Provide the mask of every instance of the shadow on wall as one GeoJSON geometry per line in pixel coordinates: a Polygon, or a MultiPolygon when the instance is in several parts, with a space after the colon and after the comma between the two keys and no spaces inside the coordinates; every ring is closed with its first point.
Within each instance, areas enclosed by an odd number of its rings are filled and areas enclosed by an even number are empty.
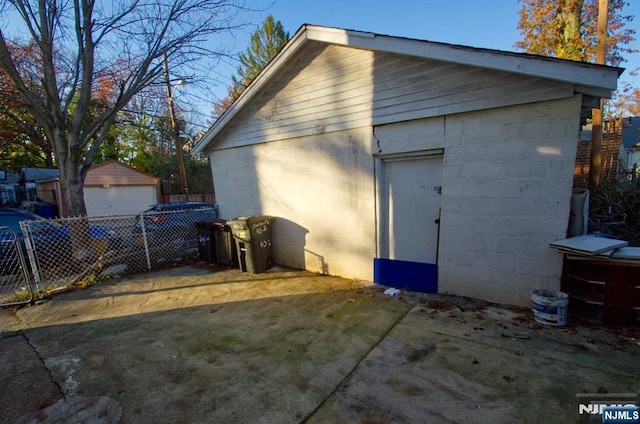
{"type": "Polygon", "coordinates": [[[325,275],[329,275],[329,269],[328,265],[325,261],[323,256],[309,250],[305,248],[305,256],[307,259],[307,264],[305,269],[325,275]]]}
{"type": "Polygon", "coordinates": [[[308,229],[286,218],[277,217],[274,223],[274,238],[273,242],[274,255],[276,263],[293,268],[299,269],[303,269],[324,274],[328,274],[328,267],[323,256],[306,249],[306,237],[309,232],[308,229]]]}

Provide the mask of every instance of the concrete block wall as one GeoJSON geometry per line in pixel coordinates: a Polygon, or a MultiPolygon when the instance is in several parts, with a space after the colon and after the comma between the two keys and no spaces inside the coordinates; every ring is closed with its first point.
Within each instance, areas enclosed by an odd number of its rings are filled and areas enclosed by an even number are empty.
{"type": "Polygon", "coordinates": [[[212,157],[212,168],[222,217],[229,218],[242,215],[267,214],[277,217],[274,233],[274,253],[278,263],[317,272],[371,281],[373,277],[373,259],[376,255],[376,197],[373,152],[385,154],[444,148],[444,166],[439,254],[439,291],[525,306],[530,305],[530,290],[538,288],[559,289],[562,257],[547,244],[566,235],[579,126],[580,97],[398,123],[375,127],[374,131],[369,127],[215,151],[212,157]]]}
{"type": "Polygon", "coordinates": [[[549,242],[566,237],[574,165],[579,132],[580,96],[568,99],[447,116],[445,126],[444,178],[439,259],[439,288],[441,292],[449,292],[493,301],[526,306],[530,304],[530,290],[538,288],[559,290],[562,256],[548,246],[549,242]]]}
{"type": "Polygon", "coordinates": [[[276,263],[321,273],[371,281],[373,277],[372,259],[375,255],[375,213],[373,169],[370,126],[358,129],[215,151],[211,157],[212,168],[221,216],[228,219],[238,216],[262,214],[275,216],[273,243],[276,263]]]}

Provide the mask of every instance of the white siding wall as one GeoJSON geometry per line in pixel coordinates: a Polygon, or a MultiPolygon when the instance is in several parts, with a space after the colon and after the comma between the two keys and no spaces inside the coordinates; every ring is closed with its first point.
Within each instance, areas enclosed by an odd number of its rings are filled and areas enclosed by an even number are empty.
{"type": "Polygon", "coordinates": [[[573,95],[573,87],[569,84],[472,67],[396,55],[314,43],[305,49],[253,99],[216,139],[216,149],[273,141],[421,118],[569,97],[573,95]]]}
{"type": "Polygon", "coordinates": [[[212,168],[221,216],[226,219],[244,215],[264,214],[276,216],[273,239],[276,263],[333,275],[372,280],[372,259],[375,255],[375,220],[374,185],[372,176],[373,162],[370,146],[370,128],[356,130],[218,151],[212,157],[212,168]]]}
{"type": "Polygon", "coordinates": [[[301,53],[270,83],[268,87],[254,97],[250,103],[216,140],[216,149],[312,135],[371,125],[372,88],[373,82],[372,74],[374,53],[369,51],[328,46],[312,42],[310,46],[301,53]]]}

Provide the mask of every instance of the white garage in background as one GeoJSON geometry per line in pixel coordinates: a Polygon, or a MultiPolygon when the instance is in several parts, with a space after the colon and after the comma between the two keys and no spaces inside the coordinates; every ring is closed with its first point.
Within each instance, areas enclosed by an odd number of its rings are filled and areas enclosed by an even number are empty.
{"type": "Polygon", "coordinates": [[[149,206],[158,203],[158,179],[115,161],[109,161],[92,167],[87,173],[84,186],[85,203],[88,216],[135,214],[149,208],[149,206]]]}
{"type": "Polygon", "coordinates": [[[566,236],[580,123],[586,119],[602,97],[610,97],[621,69],[536,56],[438,43],[305,24],[193,149],[193,153],[209,152],[221,216],[275,215],[273,246],[276,263],[329,274],[521,305],[529,305],[531,289],[559,289],[562,258],[547,245],[566,236]]]}

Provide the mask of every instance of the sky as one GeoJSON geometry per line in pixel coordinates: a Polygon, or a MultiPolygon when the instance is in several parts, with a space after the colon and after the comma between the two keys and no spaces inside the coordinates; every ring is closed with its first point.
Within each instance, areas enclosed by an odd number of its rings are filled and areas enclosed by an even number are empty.
{"type": "MultiPolygon", "coordinates": [[[[223,46],[233,53],[245,51],[248,46],[251,33],[256,30],[269,14],[281,22],[292,37],[303,24],[319,25],[455,44],[509,51],[517,51],[513,45],[522,38],[517,28],[520,6],[518,0],[325,0],[318,1],[302,0],[245,0],[247,6],[256,10],[244,13],[238,18],[247,25],[231,34],[218,34],[210,40],[213,46],[223,46]]],[[[212,113],[211,98],[224,98],[238,64],[236,60],[226,59],[220,62],[212,63],[206,84],[191,84],[175,91],[175,102],[184,110],[194,107],[197,111],[186,118],[197,130],[206,129],[212,113]]],[[[636,87],[640,86],[640,77],[632,77],[629,71],[640,67],[640,52],[628,57],[628,62],[621,66],[627,69],[620,80],[631,82],[636,87]]],[[[630,27],[636,30],[636,38],[640,38],[640,0],[630,0],[624,12],[636,16],[630,27]]],[[[640,50],[640,41],[636,40],[631,47],[640,50]]],[[[172,76],[177,80],[181,76],[172,76]]]]}
{"type": "MultiPolygon", "coordinates": [[[[304,23],[377,33],[381,34],[503,50],[514,50],[513,45],[519,38],[517,27],[519,4],[516,0],[332,0],[315,1],[301,0],[265,0],[246,4],[252,7],[264,7],[261,11],[244,14],[243,18],[253,23],[236,33],[236,37],[230,37],[225,44],[241,52],[248,48],[250,36],[269,14],[282,23],[286,31],[292,36],[304,23]]],[[[223,97],[226,93],[225,85],[230,84],[230,76],[236,72],[237,63],[228,62],[219,64],[216,73],[222,84],[214,90],[215,95],[223,97]]]]}
{"type": "MultiPolygon", "coordinates": [[[[248,0],[247,5],[264,10],[245,14],[243,18],[252,23],[228,39],[225,44],[237,51],[242,52],[248,47],[250,35],[269,14],[281,22],[291,36],[304,24],[321,25],[447,43],[509,51],[517,51],[513,45],[522,38],[517,26],[519,17],[520,3],[516,0],[329,0],[318,1],[298,0],[278,0],[256,1],[252,3],[248,0]]],[[[230,78],[235,72],[238,63],[228,61],[218,65],[215,71],[220,83],[212,87],[213,96],[224,97],[230,78]]],[[[628,57],[629,61],[621,66],[628,69],[621,77],[640,87],[640,76],[630,80],[629,70],[640,67],[640,52],[628,57]]],[[[637,15],[631,25],[636,31],[636,37],[640,39],[640,0],[631,0],[632,5],[624,9],[626,13],[637,15]]],[[[640,51],[640,43],[636,40],[632,46],[640,51]]]]}

